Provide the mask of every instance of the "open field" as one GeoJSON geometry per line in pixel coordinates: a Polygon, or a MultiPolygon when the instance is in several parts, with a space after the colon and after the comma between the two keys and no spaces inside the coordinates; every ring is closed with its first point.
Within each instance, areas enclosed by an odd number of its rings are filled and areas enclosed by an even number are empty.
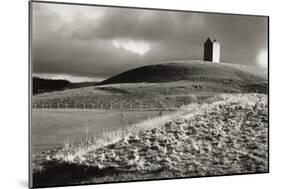
{"type": "MultiPolygon", "coordinates": [[[[55,149],[64,147],[66,145],[79,143],[93,140],[93,139],[102,137],[105,133],[123,129],[141,121],[159,116],[159,111],[142,111],[124,112],[118,111],[96,110],[87,110],[83,111],[79,110],[67,110],[45,109],[34,109],[32,113],[32,151],[35,156],[39,156],[43,153],[46,153],[55,149]]],[[[168,112],[162,112],[162,114],[166,114],[168,112]]]]}
{"type": "MultiPolygon", "coordinates": [[[[124,112],[126,119],[126,124],[122,119],[122,113],[119,111],[93,110],[88,111],[74,110],[60,110],[38,109],[32,111],[32,140],[33,148],[34,152],[40,152],[50,150],[57,147],[62,147],[66,144],[73,143],[77,143],[86,139],[86,135],[93,137],[97,137],[101,135],[106,132],[112,131],[137,123],[146,119],[153,118],[159,116],[159,111],[144,111],[124,112]]],[[[163,112],[164,115],[167,112],[163,112]]]]}
{"type": "Polygon", "coordinates": [[[183,177],[218,175],[265,172],[268,171],[268,140],[267,136],[268,124],[268,112],[267,95],[255,94],[238,94],[234,95],[220,95],[224,100],[214,102],[211,104],[202,104],[194,107],[192,112],[187,112],[163,117],[162,119],[156,118],[149,121],[137,124],[140,130],[115,137],[119,140],[114,140],[106,145],[97,148],[84,145],[84,148],[64,148],[46,157],[41,170],[34,173],[34,180],[36,186],[47,184],[50,186],[63,184],[94,183],[113,181],[132,180],[138,180],[158,178],[183,177]],[[52,177],[53,173],[60,174],[60,179],[52,177]]]}

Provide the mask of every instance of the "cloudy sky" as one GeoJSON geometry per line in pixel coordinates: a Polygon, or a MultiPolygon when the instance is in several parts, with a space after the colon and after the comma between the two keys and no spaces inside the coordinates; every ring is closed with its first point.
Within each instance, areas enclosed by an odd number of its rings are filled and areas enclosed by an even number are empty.
{"type": "Polygon", "coordinates": [[[183,12],[175,12],[148,10],[117,8],[40,3],[33,3],[33,41],[32,45],[33,61],[33,73],[38,76],[48,78],[64,78],[74,82],[102,80],[124,71],[144,65],[160,63],[164,61],[194,59],[203,60],[203,44],[207,38],[215,39],[221,43],[221,61],[231,63],[265,67],[267,63],[267,18],[261,17],[183,12]]]}

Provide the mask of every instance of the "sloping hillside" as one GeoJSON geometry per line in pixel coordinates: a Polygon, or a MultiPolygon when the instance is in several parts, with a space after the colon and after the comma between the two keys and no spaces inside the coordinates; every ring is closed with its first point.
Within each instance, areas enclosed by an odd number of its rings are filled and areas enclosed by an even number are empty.
{"type": "Polygon", "coordinates": [[[254,74],[249,67],[220,63],[216,63],[200,61],[191,60],[189,61],[177,61],[160,64],[152,65],[145,66],[130,70],[124,72],[112,77],[97,84],[98,85],[110,84],[121,83],[139,83],[146,82],[151,83],[170,82],[182,80],[189,81],[203,81],[226,82],[233,82],[237,81],[244,82],[264,82],[267,80],[259,73],[257,67],[255,70],[258,74],[254,74]]]}
{"type": "Polygon", "coordinates": [[[159,126],[145,130],[140,130],[138,133],[130,134],[116,142],[96,149],[83,151],[80,147],[73,151],[66,148],[54,154],[50,154],[43,165],[43,172],[35,172],[35,183],[39,186],[45,182],[49,184],[80,183],[90,183],[114,181],[180,177],[220,175],[250,173],[268,172],[268,112],[267,95],[247,94],[241,94],[237,95],[225,95],[225,100],[216,102],[208,106],[203,105],[191,113],[184,114],[167,121],[159,126]],[[55,172],[61,175],[60,179],[53,176],[55,172]]]}
{"type": "Polygon", "coordinates": [[[258,68],[249,68],[239,67],[229,64],[214,63],[198,61],[178,61],[175,63],[169,63],[146,66],[127,71],[102,82],[95,86],[48,93],[38,95],[33,97],[33,103],[57,104],[58,103],[64,104],[68,103],[68,107],[74,107],[74,104],[81,105],[86,104],[85,107],[91,107],[93,103],[98,107],[103,106],[104,108],[109,107],[114,103],[116,107],[122,104],[124,108],[129,107],[139,107],[141,103],[151,107],[161,107],[163,104],[180,106],[181,105],[196,101],[200,102],[205,99],[213,96],[219,93],[262,93],[267,94],[268,88],[267,80],[261,73],[258,68]],[[259,74],[252,74],[257,72],[259,74]]]}

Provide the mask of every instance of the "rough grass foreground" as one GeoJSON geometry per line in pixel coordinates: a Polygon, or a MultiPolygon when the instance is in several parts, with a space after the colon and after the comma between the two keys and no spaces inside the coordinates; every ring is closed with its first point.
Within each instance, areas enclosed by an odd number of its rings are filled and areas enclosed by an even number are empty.
{"type": "Polygon", "coordinates": [[[34,173],[34,182],[35,186],[87,183],[95,183],[113,181],[121,181],[177,177],[185,177],[219,175],[268,172],[268,112],[267,95],[255,94],[243,94],[239,95],[225,95],[221,96],[226,100],[215,102],[209,105],[202,105],[198,107],[191,113],[179,114],[162,119],[155,128],[144,129],[132,134],[128,134],[121,139],[107,145],[97,148],[89,148],[78,152],[63,150],[47,157],[42,165],[43,169],[34,173]]]}

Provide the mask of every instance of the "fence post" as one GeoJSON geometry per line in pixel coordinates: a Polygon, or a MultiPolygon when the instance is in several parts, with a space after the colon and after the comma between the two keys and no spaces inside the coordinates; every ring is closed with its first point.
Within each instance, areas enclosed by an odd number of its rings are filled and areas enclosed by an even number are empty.
{"type": "Polygon", "coordinates": [[[140,111],[142,111],[142,101],[140,104],[140,111]]]}
{"type": "Polygon", "coordinates": [[[101,109],[103,109],[103,103],[101,103],[101,109]]]}
{"type": "Polygon", "coordinates": [[[74,109],[76,109],[76,103],[74,101],[74,109]]]}
{"type": "Polygon", "coordinates": [[[58,102],[58,110],[60,108],[60,104],[58,102]]]}
{"type": "Polygon", "coordinates": [[[67,107],[68,109],[67,102],[65,106],[67,110],[67,107]]]}
{"type": "Polygon", "coordinates": [[[112,111],[112,102],[110,102],[110,108],[112,111]]]}
{"type": "Polygon", "coordinates": [[[84,102],[83,108],[85,109],[85,104],[84,102]]]}

